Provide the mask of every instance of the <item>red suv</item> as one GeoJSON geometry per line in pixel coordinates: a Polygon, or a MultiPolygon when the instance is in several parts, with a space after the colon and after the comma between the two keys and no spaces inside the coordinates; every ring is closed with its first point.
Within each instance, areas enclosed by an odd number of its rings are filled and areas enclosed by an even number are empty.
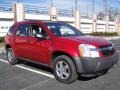
{"type": "Polygon", "coordinates": [[[10,29],[5,38],[6,45],[5,46],[7,53],[7,58],[9,63],[13,65],[17,63],[20,59],[36,63],[47,66],[53,69],[53,72],[56,79],[61,82],[66,83],[70,83],[76,80],[79,73],[80,74],[93,74],[100,73],[106,71],[112,67],[113,65],[117,63],[118,59],[118,55],[116,52],[112,43],[106,40],[99,38],[85,35],[75,28],[68,24],[63,22],[48,22],[36,21],[32,20],[34,21],[24,21],[15,23],[10,29]]]}

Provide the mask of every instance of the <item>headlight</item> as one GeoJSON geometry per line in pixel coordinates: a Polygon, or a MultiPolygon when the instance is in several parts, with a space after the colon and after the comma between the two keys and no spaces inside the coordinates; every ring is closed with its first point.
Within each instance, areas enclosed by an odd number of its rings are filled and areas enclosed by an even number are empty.
{"type": "Polygon", "coordinates": [[[99,52],[99,50],[94,46],[86,44],[80,44],[79,47],[79,51],[81,56],[84,57],[100,57],[99,52]]]}

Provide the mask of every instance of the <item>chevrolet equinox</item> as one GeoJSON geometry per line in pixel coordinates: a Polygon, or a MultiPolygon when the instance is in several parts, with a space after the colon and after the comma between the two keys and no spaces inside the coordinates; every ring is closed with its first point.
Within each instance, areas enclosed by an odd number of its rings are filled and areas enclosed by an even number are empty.
{"type": "Polygon", "coordinates": [[[76,80],[78,76],[78,74],[94,74],[103,72],[108,70],[117,63],[118,59],[118,55],[115,50],[113,44],[109,41],[96,37],[85,35],[81,32],[72,26],[66,23],[62,22],[48,22],[42,21],[28,20],[30,21],[26,21],[18,22],[13,25],[12,25],[10,29],[5,37],[5,47],[6,49],[8,62],[13,65],[18,63],[19,59],[32,62],[41,64],[51,68],[53,71],[55,78],[59,81],[63,83],[70,83],[76,80]]]}

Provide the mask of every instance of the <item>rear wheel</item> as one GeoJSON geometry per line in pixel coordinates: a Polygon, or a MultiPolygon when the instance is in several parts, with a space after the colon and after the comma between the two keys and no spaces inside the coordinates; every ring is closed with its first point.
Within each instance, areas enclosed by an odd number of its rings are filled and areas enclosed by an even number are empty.
{"type": "Polygon", "coordinates": [[[55,78],[59,81],[63,83],[70,83],[76,80],[78,76],[76,70],[75,66],[71,58],[65,55],[61,55],[61,56],[56,57],[53,63],[53,71],[55,78]]]}
{"type": "Polygon", "coordinates": [[[5,51],[7,51],[7,59],[9,63],[9,64],[14,65],[18,63],[18,60],[17,60],[13,51],[11,48],[9,48],[5,51]]]}

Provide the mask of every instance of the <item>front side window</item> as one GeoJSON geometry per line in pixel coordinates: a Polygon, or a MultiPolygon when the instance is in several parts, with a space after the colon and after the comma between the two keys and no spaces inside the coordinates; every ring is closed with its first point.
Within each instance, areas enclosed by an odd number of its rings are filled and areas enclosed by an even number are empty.
{"type": "Polygon", "coordinates": [[[64,23],[59,23],[55,22],[57,23],[51,22],[47,22],[49,23],[46,23],[48,27],[54,34],[54,35],[59,36],[79,36],[84,35],[84,34],[80,32],[80,31],[68,24],[64,23]]]}
{"type": "Polygon", "coordinates": [[[74,31],[71,29],[65,26],[60,26],[60,29],[61,35],[69,35],[67,34],[71,35],[75,35],[76,34],[75,31],[74,31]]]}
{"type": "Polygon", "coordinates": [[[23,24],[25,25],[20,25],[16,34],[18,36],[29,36],[29,32],[30,26],[27,24],[23,24]]]}
{"type": "Polygon", "coordinates": [[[47,37],[48,36],[46,32],[45,32],[43,28],[36,24],[32,24],[34,25],[31,25],[31,33],[32,37],[36,37],[37,34],[41,34],[42,36],[47,37]]]}

